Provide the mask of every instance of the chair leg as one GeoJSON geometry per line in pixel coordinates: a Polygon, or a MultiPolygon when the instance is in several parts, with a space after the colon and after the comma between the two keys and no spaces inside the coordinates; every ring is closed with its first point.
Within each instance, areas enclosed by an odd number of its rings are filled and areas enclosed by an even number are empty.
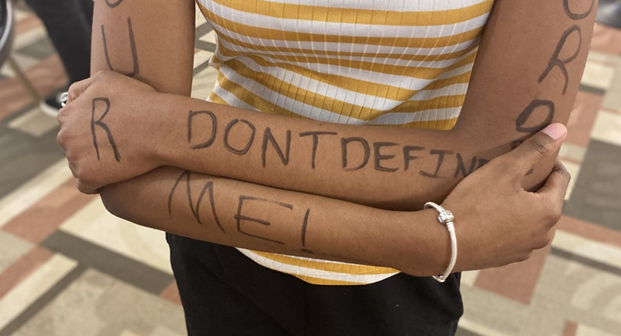
{"type": "Polygon", "coordinates": [[[30,81],[25,75],[19,66],[10,55],[7,60],[9,65],[12,69],[16,77],[31,97],[35,104],[38,104],[41,99],[40,96],[30,81]]]}

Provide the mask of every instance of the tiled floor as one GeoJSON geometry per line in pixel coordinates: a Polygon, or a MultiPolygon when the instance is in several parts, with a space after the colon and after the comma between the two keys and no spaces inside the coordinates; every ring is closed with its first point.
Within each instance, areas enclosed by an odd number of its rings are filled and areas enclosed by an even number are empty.
{"type": "MultiPolygon", "coordinates": [[[[0,75],[0,335],[39,336],[172,336],[185,334],[182,312],[167,257],[168,250],[162,233],[129,224],[108,214],[97,197],[79,194],[55,139],[56,121],[41,114],[17,81],[9,67],[3,66],[0,75]]],[[[560,228],[551,247],[538,252],[527,262],[502,268],[463,274],[463,293],[466,309],[458,335],[517,336],[590,336],[621,335],[621,31],[597,25],[588,63],[569,126],[571,132],[560,154],[573,175],[572,189],[568,195],[560,228]]],[[[42,95],[63,86],[67,78],[39,20],[28,12],[20,10],[14,57],[42,95]]],[[[193,96],[205,98],[215,79],[215,71],[206,64],[214,49],[213,34],[198,16],[193,96]]]]}

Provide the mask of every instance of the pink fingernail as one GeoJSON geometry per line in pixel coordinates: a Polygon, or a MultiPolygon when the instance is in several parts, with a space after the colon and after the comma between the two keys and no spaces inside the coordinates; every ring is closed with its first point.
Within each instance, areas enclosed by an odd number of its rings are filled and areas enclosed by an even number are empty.
{"type": "Polygon", "coordinates": [[[552,139],[557,140],[565,136],[567,132],[567,131],[566,127],[562,124],[558,123],[553,123],[548,126],[544,129],[541,131],[551,137],[552,139]]]}

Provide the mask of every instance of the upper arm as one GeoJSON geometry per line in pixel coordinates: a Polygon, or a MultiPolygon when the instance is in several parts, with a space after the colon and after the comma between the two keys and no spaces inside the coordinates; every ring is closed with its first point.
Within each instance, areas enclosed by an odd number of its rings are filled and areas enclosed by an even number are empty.
{"type": "MultiPolygon", "coordinates": [[[[474,139],[472,145],[496,155],[509,151],[519,143],[552,122],[567,123],[580,82],[588,53],[597,7],[597,0],[497,0],[482,39],[465,103],[457,127],[474,139]]],[[[552,166],[554,157],[536,168],[530,184],[534,184],[547,176],[552,166]]]]}
{"type": "Polygon", "coordinates": [[[195,6],[193,0],[161,0],[139,1],[117,0],[95,0],[93,28],[91,73],[106,69],[129,75],[152,86],[158,91],[189,96],[191,91],[193,54],[194,46],[194,17],[195,6]]]}
{"type": "Polygon", "coordinates": [[[517,139],[534,133],[551,122],[567,122],[580,81],[588,53],[597,7],[597,0],[519,0],[497,0],[484,34],[473,72],[470,88],[464,106],[464,112],[459,122],[463,124],[483,124],[485,131],[490,132],[498,139],[508,138],[517,139]]]}

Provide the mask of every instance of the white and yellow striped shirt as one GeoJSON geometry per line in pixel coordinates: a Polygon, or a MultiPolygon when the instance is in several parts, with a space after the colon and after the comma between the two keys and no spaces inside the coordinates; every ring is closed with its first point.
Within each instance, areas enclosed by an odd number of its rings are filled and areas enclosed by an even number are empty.
{"type": "MultiPolygon", "coordinates": [[[[336,123],[428,128],[448,130],[454,126],[464,101],[479,41],[493,5],[493,0],[198,0],[200,9],[217,34],[217,49],[210,64],[218,69],[218,80],[209,101],[241,108],[336,123]]],[[[242,253],[263,266],[293,275],[309,283],[328,285],[353,285],[377,282],[397,273],[394,269],[351,264],[239,249],[242,253]]]]}

